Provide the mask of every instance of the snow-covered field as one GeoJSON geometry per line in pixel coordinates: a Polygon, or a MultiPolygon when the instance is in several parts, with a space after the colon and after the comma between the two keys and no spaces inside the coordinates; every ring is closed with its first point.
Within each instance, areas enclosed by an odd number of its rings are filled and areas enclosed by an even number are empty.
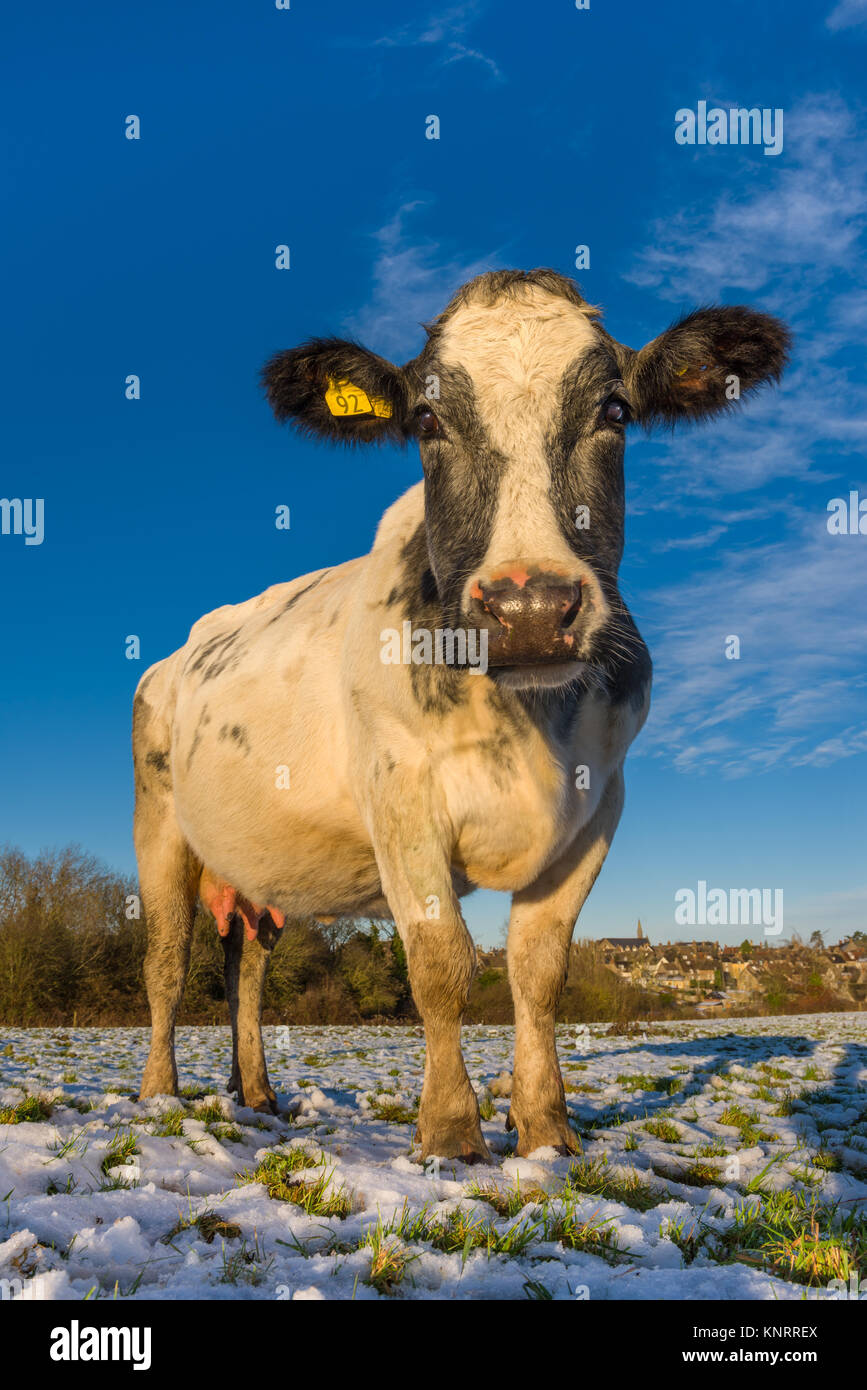
{"type": "Polygon", "coordinates": [[[470,1168],[452,1160],[422,1168],[413,1149],[413,1114],[423,1075],[423,1037],[418,1029],[378,1027],[298,1027],[265,1029],[270,1074],[281,1101],[281,1117],[264,1117],[236,1106],[223,1090],[231,1061],[227,1028],[180,1028],[177,1048],[183,1098],[134,1101],[149,1038],[146,1029],[6,1029],[0,1037],[0,1121],[0,1164],[0,1290],[4,1296],[249,1299],[322,1298],[792,1299],[821,1296],[830,1278],[861,1267],[867,1289],[867,1013],[656,1025],[632,1036],[610,1035],[605,1025],[557,1030],[568,1101],[584,1152],[571,1160],[545,1151],[519,1159],[504,1126],[513,1032],[508,1027],[478,1026],[464,1030],[467,1067],[479,1094],[494,1167],[470,1168]]]}

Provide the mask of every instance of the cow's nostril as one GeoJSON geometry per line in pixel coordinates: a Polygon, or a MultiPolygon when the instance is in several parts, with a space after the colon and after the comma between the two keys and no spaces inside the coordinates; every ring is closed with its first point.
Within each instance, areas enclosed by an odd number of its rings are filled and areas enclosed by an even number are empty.
{"type": "Polygon", "coordinates": [[[582,597],[581,588],[579,584],[577,595],[573,602],[565,609],[561,621],[561,625],[564,629],[572,624],[580,611],[582,604],[582,597]]]}

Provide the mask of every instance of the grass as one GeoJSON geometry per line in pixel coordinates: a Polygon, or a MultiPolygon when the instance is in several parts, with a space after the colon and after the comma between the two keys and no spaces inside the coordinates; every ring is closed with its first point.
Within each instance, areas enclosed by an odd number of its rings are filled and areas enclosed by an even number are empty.
{"type": "Polygon", "coordinates": [[[184,1137],[184,1122],[187,1114],[181,1106],[167,1108],[152,1123],[150,1133],[155,1137],[184,1137]]]}
{"type": "Polygon", "coordinates": [[[163,1244],[171,1244],[175,1237],[186,1230],[197,1229],[201,1238],[209,1245],[218,1237],[223,1240],[239,1239],[242,1233],[240,1227],[221,1218],[212,1210],[208,1209],[194,1216],[180,1217],[173,1228],[161,1239],[163,1244]]]}
{"type": "Polygon", "coordinates": [[[391,1294],[402,1281],[410,1264],[419,1257],[420,1252],[414,1252],[408,1249],[401,1238],[388,1227],[384,1227],[380,1217],[376,1226],[367,1233],[359,1245],[359,1249],[369,1248],[372,1253],[367,1277],[363,1281],[381,1294],[391,1294]]]}
{"type": "Polygon", "coordinates": [[[112,1179],[110,1169],[127,1166],[140,1152],[137,1143],[137,1137],[130,1131],[117,1133],[110,1142],[100,1165],[100,1171],[109,1181],[111,1187],[118,1186],[129,1186],[129,1182],[120,1175],[112,1179]]]}
{"type": "Polygon", "coordinates": [[[224,1243],[220,1282],[231,1284],[245,1283],[254,1286],[260,1285],[264,1280],[273,1263],[273,1256],[265,1263],[264,1253],[259,1247],[258,1238],[254,1238],[252,1246],[245,1240],[238,1249],[229,1251],[224,1243]]]}
{"type": "Polygon", "coordinates": [[[653,1188],[633,1171],[626,1174],[611,1173],[605,1160],[587,1161],[582,1159],[572,1165],[567,1176],[564,1195],[588,1195],[618,1202],[637,1211],[646,1211],[668,1199],[668,1194],[653,1188]]]}
{"type": "Polygon", "coordinates": [[[700,1146],[695,1149],[695,1157],[722,1157],[727,1156],[729,1151],[723,1140],[716,1140],[700,1146]]]}
{"type": "MultiPolygon", "coordinates": [[[[499,1230],[491,1219],[475,1208],[460,1207],[451,1212],[430,1217],[425,1208],[415,1217],[402,1216],[400,1232],[404,1239],[422,1239],[444,1253],[461,1253],[463,1264],[472,1250],[482,1250],[489,1258],[501,1255],[515,1256],[521,1254],[536,1236],[542,1225],[541,1221],[518,1221],[505,1230],[499,1230]]],[[[539,1189],[532,1189],[532,1201],[545,1204],[548,1196],[539,1189]]],[[[523,1206],[530,1205],[525,1199],[523,1206]]]]}
{"type": "Polygon", "coordinates": [[[492,1206],[501,1217],[511,1218],[517,1215],[529,1204],[537,1204],[547,1202],[549,1194],[536,1184],[522,1188],[518,1179],[513,1187],[502,1189],[493,1184],[481,1185],[474,1181],[467,1190],[467,1195],[483,1201],[492,1206]]]}
{"type": "Polygon", "coordinates": [[[12,1106],[0,1107],[0,1124],[16,1124],[26,1122],[41,1122],[50,1118],[53,1108],[50,1102],[45,1101],[36,1096],[28,1096],[26,1099],[12,1106]]]}
{"type": "Polygon", "coordinates": [[[214,1098],[195,1106],[194,1117],[204,1122],[217,1124],[226,1121],[226,1116],[222,1105],[218,1099],[214,1098]]]}
{"type": "Polygon", "coordinates": [[[619,1074],[616,1078],[616,1083],[624,1089],[629,1090],[664,1091],[669,1088],[672,1078],[655,1076],[648,1074],[635,1073],[637,1074],[619,1074]]]}
{"type": "Polygon", "coordinates": [[[842,1162],[839,1156],[827,1150],[820,1150],[812,1157],[811,1162],[814,1167],[827,1171],[836,1172],[842,1170],[842,1162]]]}
{"type": "Polygon", "coordinates": [[[700,1215],[689,1215],[678,1220],[670,1219],[660,1227],[660,1237],[669,1240],[680,1249],[685,1264],[690,1264],[703,1247],[705,1234],[700,1215]]]}
{"type": "Polygon", "coordinates": [[[682,1138],[681,1133],[677,1126],[667,1120],[653,1120],[643,1123],[645,1131],[666,1143],[676,1143],[682,1138]]]}
{"type": "Polygon", "coordinates": [[[220,1123],[209,1123],[207,1127],[209,1133],[213,1135],[219,1142],[228,1142],[239,1143],[243,1142],[243,1135],[239,1127],[233,1124],[224,1121],[220,1123]]]}
{"type": "Polygon", "coordinates": [[[374,1118],[378,1120],[396,1124],[416,1124],[418,1120],[418,1101],[408,1106],[396,1100],[384,1099],[380,1094],[371,1099],[371,1112],[374,1118]]]}
{"type": "Polygon", "coordinates": [[[723,1186],[726,1181],[724,1174],[710,1164],[694,1161],[684,1170],[678,1179],[685,1185],[698,1187],[707,1186],[723,1186]]]}
{"type": "Polygon", "coordinates": [[[285,1153],[269,1153],[251,1174],[238,1175],[242,1182],[260,1182],[265,1186],[271,1199],[288,1202],[300,1207],[310,1216],[345,1218],[351,1210],[351,1199],[342,1186],[338,1191],[331,1188],[332,1172],[322,1172],[312,1183],[292,1175],[321,1166],[324,1160],[314,1158],[302,1149],[297,1148],[285,1153]]]}
{"type": "Polygon", "coordinates": [[[581,1218],[571,1204],[567,1204],[563,1209],[555,1213],[547,1212],[543,1219],[544,1240],[560,1243],[568,1249],[596,1255],[613,1264],[624,1253],[617,1244],[616,1233],[611,1227],[611,1222],[614,1218],[600,1219],[595,1212],[588,1218],[581,1218]]]}
{"type": "Polygon", "coordinates": [[[815,1195],[787,1190],[765,1195],[760,1204],[736,1208],[734,1223],[722,1238],[724,1251],[730,1259],[759,1266],[795,1282],[812,1286],[825,1285],[834,1277],[848,1281],[851,1273],[864,1267],[867,1256],[867,1216],[851,1213],[841,1218],[837,1207],[818,1202],[815,1195]]]}
{"type": "Polygon", "coordinates": [[[775,1142],[778,1138],[777,1134],[769,1133],[759,1128],[760,1117],[757,1113],[747,1114],[740,1106],[732,1105],[724,1109],[719,1118],[719,1123],[723,1125],[733,1127],[739,1130],[742,1144],[746,1147],[751,1147],[760,1142],[775,1142]]]}

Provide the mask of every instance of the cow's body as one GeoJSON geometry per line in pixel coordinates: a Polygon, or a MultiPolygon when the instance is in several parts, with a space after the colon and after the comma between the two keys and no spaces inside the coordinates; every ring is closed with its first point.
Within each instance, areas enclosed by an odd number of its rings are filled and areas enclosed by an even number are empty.
{"type": "MultiPolygon", "coordinates": [[[[428,1062],[419,1120],[423,1152],[472,1158],[488,1155],[460,1052],[460,1022],[475,958],[456,900],[477,885],[513,893],[508,960],[516,1008],[516,1052],[512,1112],[522,1154],[546,1144],[572,1147],[552,1027],[574,922],[607,852],[621,810],[623,757],[647,715],[650,659],[615,586],[622,541],[622,442],[594,403],[561,440],[563,375],[595,399],[592,375],[626,397],[632,357],[595,325],[593,312],[550,280],[522,279],[516,290],[459,299],[413,372],[391,380],[378,359],[350,361],[346,370],[371,396],[388,393],[405,419],[421,380],[444,382],[436,441],[423,447],[427,476],[387,511],[368,556],[283,584],[241,605],[218,609],[195,625],[185,646],[144,675],[136,701],[137,849],[152,937],[147,968],[155,1035],[142,1093],[177,1089],[171,1034],[189,952],[189,925],[197,892],[210,905],[226,884],[246,903],[247,943],[234,931],[225,939],[235,1050],[232,1083],[250,1105],[273,1105],[258,1028],[262,980],[281,916],[393,915],[406,947],[411,983],[428,1032],[428,1062]],[[385,631],[454,629],[470,616],[489,637],[496,657],[488,673],[447,665],[383,662],[385,631]],[[572,534],[573,509],[586,497],[596,510],[596,533],[572,534]],[[270,908],[257,934],[255,904],[270,908]]],[[[331,355],[318,378],[309,350],[302,363],[289,353],[269,367],[274,408],[308,423],[321,404],[298,404],[308,382],[333,382],[331,355]]]]}

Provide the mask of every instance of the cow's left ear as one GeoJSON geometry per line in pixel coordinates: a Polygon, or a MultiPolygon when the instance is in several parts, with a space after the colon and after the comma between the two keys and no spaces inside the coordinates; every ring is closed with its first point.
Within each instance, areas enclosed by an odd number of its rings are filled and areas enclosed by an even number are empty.
{"type": "Polygon", "coordinates": [[[403,370],[358,344],[337,338],[313,339],[293,349],[276,353],[262,368],[262,383],[277,420],[290,422],[302,431],[348,444],[404,439],[407,416],[407,392],[403,370]]]}
{"type": "Polygon", "coordinates": [[[624,378],[632,398],[635,418],[646,426],[661,421],[673,424],[679,419],[695,419],[723,410],[765,382],[778,380],[787,362],[791,336],[785,323],[773,317],[741,306],[710,307],[694,311],[629,358],[624,365],[624,378]]]}

